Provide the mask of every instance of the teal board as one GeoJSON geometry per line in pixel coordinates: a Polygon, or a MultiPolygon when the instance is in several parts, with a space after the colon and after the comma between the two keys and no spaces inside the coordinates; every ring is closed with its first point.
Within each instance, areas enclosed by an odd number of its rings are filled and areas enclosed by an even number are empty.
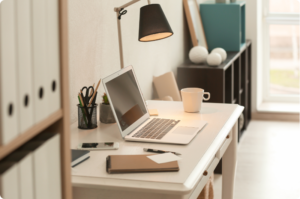
{"type": "Polygon", "coordinates": [[[200,4],[200,12],[204,29],[209,50],[219,47],[223,48],[227,51],[239,51],[241,46],[245,43],[246,39],[245,32],[245,2],[229,3],[213,3],[211,1],[200,4]]]}

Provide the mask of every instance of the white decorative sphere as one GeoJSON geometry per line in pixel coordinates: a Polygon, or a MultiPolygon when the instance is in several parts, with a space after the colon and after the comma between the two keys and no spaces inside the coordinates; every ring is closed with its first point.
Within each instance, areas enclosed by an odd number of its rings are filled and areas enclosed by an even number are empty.
{"type": "Polygon", "coordinates": [[[227,55],[226,51],[222,48],[216,48],[212,50],[211,53],[216,53],[220,54],[222,58],[222,62],[226,60],[227,56],[227,55]]]}
{"type": "Polygon", "coordinates": [[[221,64],[222,62],[222,58],[220,54],[216,53],[212,53],[208,55],[207,60],[208,65],[215,66],[217,66],[221,64]]]}
{"type": "Polygon", "coordinates": [[[208,55],[208,52],[206,48],[201,46],[196,46],[192,48],[189,53],[189,57],[192,62],[196,64],[202,63],[205,62],[208,55]]]}

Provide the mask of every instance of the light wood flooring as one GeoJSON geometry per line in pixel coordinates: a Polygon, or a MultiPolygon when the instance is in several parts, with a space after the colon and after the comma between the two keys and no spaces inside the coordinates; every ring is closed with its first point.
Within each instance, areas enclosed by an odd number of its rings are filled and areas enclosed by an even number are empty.
{"type": "MultiPolygon", "coordinates": [[[[238,146],[238,161],[236,175],[234,199],[300,199],[300,128],[299,123],[294,122],[251,121],[238,146]]],[[[215,175],[215,199],[221,199],[221,191],[222,175],[215,175]]]]}

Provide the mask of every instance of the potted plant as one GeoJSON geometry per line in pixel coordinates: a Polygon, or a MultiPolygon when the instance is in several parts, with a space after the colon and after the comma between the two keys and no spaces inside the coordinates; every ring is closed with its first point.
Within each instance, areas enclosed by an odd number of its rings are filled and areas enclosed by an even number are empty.
{"type": "Polygon", "coordinates": [[[100,122],[108,124],[109,123],[114,123],[116,122],[111,107],[107,96],[105,92],[102,97],[103,98],[103,102],[100,105],[100,122]]]}

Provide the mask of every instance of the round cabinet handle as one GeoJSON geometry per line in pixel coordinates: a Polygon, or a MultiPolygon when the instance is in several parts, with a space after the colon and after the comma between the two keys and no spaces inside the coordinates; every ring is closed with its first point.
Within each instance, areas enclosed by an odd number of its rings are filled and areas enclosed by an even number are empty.
{"type": "Polygon", "coordinates": [[[206,176],[208,175],[208,172],[206,171],[204,171],[203,175],[206,176]]]}
{"type": "Polygon", "coordinates": [[[229,139],[231,137],[228,135],[227,134],[226,139],[229,139]]]}

